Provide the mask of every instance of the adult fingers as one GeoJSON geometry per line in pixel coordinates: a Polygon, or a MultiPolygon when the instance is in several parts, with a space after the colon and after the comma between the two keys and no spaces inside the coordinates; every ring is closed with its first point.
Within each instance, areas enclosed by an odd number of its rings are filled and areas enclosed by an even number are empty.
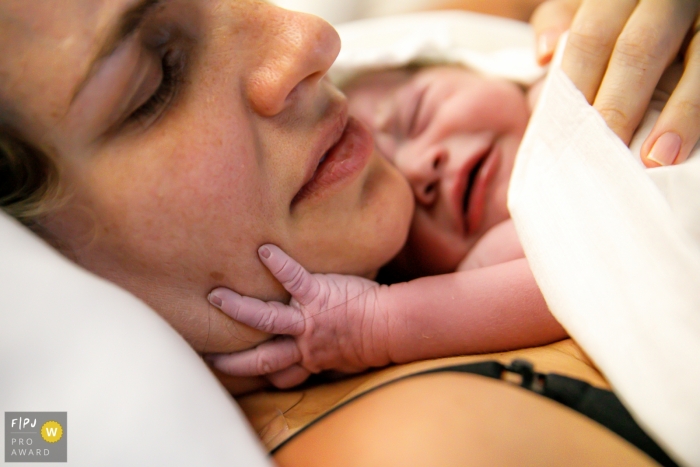
{"type": "Polygon", "coordinates": [[[210,303],[235,320],[253,328],[267,333],[274,334],[299,335],[303,333],[305,328],[305,320],[301,311],[293,307],[277,302],[264,302],[254,298],[241,296],[237,293],[225,288],[217,288],[210,293],[208,299],[210,303]]]}
{"type": "Polygon", "coordinates": [[[570,26],[575,14],[582,0],[547,0],[539,5],[532,14],[530,21],[534,31],[536,39],[536,54],[537,60],[540,65],[545,65],[551,60],[557,43],[560,37],[570,26]]]}
{"type": "Polygon", "coordinates": [[[252,349],[230,354],[215,354],[207,355],[206,359],[214,368],[228,375],[242,377],[268,375],[284,370],[301,361],[302,355],[293,339],[284,337],[264,342],[252,349]]]}
{"type": "Polygon", "coordinates": [[[280,389],[287,389],[298,385],[304,382],[312,374],[309,371],[297,364],[295,364],[281,371],[268,375],[267,378],[274,386],[280,389]]]}
{"type": "Polygon", "coordinates": [[[282,251],[278,246],[267,244],[260,247],[258,251],[260,259],[275,277],[292,296],[297,302],[303,306],[309,305],[318,295],[320,290],[320,286],[317,280],[297,262],[282,251]]]}
{"type": "Polygon", "coordinates": [[[637,0],[585,0],[574,17],[562,61],[562,69],[569,77],[590,103],[593,103],[606,71],[616,41],[629,17],[637,4],[637,0]]]}
{"type": "Polygon", "coordinates": [[[700,23],[696,23],[694,34],[685,55],[685,69],[681,78],[648,137],[642,147],[641,153],[644,164],[650,167],[680,163],[686,160],[700,137],[700,94],[697,89],[700,85],[700,40],[697,33],[700,23]]]}
{"type": "Polygon", "coordinates": [[[603,79],[593,104],[606,121],[609,127],[624,141],[628,143],[642,118],[661,76],[666,68],[677,55],[698,10],[697,0],[642,0],[632,14],[617,40],[603,79]]]}

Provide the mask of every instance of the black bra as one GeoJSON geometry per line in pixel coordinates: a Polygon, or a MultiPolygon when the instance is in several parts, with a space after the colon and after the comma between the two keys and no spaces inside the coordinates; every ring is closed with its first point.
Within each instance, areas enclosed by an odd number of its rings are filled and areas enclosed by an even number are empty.
{"type": "MultiPolygon", "coordinates": [[[[564,405],[584,415],[609,429],[635,446],[663,466],[677,467],[676,463],[643,431],[613,392],[595,387],[583,381],[554,373],[546,374],[535,372],[531,363],[525,360],[515,360],[507,366],[495,361],[488,361],[448,366],[424,371],[401,377],[378,386],[336,407],[311,423],[310,426],[341,407],[372,391],[395,382],[416,376],[435,373],[452,372],[470,373],[496,379],[515,382],[524,389],[534,392],[564,405]]],[[[271,451],[274,452],[289,441],[292,437],[271,451]]]]}

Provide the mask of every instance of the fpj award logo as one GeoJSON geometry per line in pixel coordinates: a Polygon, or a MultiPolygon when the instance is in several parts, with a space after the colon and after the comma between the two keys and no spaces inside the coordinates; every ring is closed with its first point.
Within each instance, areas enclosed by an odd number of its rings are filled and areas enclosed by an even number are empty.
{"type": "Polygon", "coordinates": [[[5,412],[5,462],[67,462],[67,412],[5,412]]]}

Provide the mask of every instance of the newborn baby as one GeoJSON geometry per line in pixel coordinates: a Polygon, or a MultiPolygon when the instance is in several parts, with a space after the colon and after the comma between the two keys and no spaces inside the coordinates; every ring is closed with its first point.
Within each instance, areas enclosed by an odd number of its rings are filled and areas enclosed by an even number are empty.
{"type": "Polygon", "coordinates": [[[403,251],[388,269],[403,280],[428,275],[439,274],[494,264],[524,256],[510,222],[495,228],[510,218],[506,205],[507,188],[516,153],[529,118],[529,109],[522,89],[511,82],[486,78],[459,67],[432,67],[419,70],[398,70],[375,73],[361,78],[346,89],[349,100],[350,111],[371,128],[378,148],[405,176],[413,189],[416,207],[409,238],[403,251]]]}
{"type": "Polygon", "coordinates": [[[364,76],[346,88],[351,113],[371,128],[378,150],[398,167],[413,188],[416,205],[409,237],[402,251],[385,269],[386,276],[405,281],[386,285],[359,277],[328,274],[311,274],[274,245],[263,245],[259,250],[260,259],[292,295],[291,304],[267,303],[218,288],[209,295],[210,302],[235,319],[257,329],[280,336],[251,350],[229,355],[215,355],[207,357],[218,370],[237,376],[266,375],[279,388],[301,383],[309,374],[331,369],[346,372],[428,358],[511,349],[544,344],[566,337],[565,332],[549,313],[525,259],[506,206],[508,184],[515,156],[530,114],[526,94],[518,85],[502,80],[486,78],[459,67],[433,67],[416,70],[392,70],[364,76]]]}

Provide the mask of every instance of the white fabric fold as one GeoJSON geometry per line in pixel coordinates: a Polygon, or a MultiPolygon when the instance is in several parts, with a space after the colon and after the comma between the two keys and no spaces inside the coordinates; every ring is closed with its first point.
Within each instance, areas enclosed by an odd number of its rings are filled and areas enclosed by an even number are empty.
{"type": "MultiPolygon", "coordinates": [[[[681,166],[645,170],[638,158],[613,133],[558,66],[552,66],[517,157],[509,193],[509,207],[532,270],[554,316],[588,353],[643,428],[680,463],[700,467],[700,258],[700,157],[694,157],[681,166]]],[[[638,148],[658,115],[658,108],[651,110],[633,146],[638,148]]]]}

